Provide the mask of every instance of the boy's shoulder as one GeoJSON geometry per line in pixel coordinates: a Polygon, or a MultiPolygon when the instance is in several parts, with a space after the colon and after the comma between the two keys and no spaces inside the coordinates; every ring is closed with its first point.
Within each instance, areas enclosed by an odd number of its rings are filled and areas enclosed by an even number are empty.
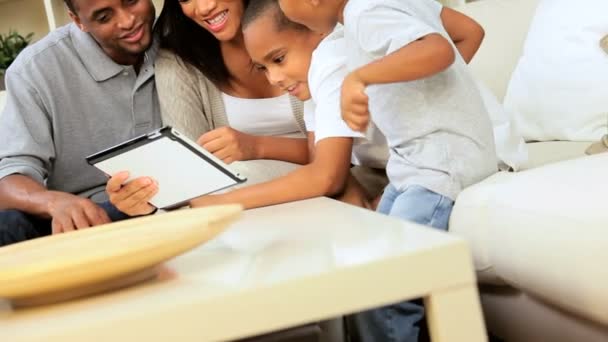
{"type": "Polygon", "coordinates": [[[342,25],[338,24],[335,29],[324,38],[319,44],[313,53],[313,59],[321,60],[319,62],[324,58],[341,57],[345,56],[345,50],[346,44],[344,38],[344,29],[342,25]]]}
{"type": "Polygon", "coordinates": [[[338,25],[328,36],[324,38],[314,51],[312,55],[312,58],[308,75],[309,84],[312,92],[321,87],[324,82],[335,82],[339,81],[341,83],[347,71],[346,43],[344,37],[344,31],[342,26],[338,25]]]}

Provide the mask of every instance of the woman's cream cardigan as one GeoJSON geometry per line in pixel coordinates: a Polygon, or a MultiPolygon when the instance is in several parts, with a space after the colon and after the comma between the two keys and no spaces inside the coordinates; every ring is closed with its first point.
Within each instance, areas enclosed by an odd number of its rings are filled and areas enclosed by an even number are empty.
{"type": "MultiPolygon", "coordinates": [[[[163,124],[172,126],[191,139],[195,141],[204,133],[223,126],[229,126],[220,90],[211,82],[196,68],[183,62],[177,55],[166,50],[160,50],[155,65],[155,80],[161,109],[163,124]]],[[[306,135],[306,130],[303,118],[303,104],[296,97],[291,97],[292,112],[301,131],[306,135]]]]}

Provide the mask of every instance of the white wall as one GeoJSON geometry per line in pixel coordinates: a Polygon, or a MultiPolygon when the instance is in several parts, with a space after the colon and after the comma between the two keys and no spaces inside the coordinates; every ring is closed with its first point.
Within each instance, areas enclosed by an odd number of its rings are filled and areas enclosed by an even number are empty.
{"type": "Polygon", "coordinates": [[[34,40],[40,39],[48,33],[48,25],[45,12],[44,5],[42,0],[0,0],[0,33],[6,34],[10,29],[14,29],[24,36],[28,33],[34,32],[34,40]]]}

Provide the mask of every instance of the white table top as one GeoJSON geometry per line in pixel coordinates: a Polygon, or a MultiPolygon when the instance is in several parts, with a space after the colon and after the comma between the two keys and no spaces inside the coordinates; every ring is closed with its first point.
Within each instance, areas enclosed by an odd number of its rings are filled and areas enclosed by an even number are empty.
{"type": "Polygon", "coordinates": [[[171,338],[202,341],[230,339],[254,335],[335,316],[423,295],[433,287],[445,287],[474,282],[473,272],[462,272],[462,264],[470,261],[466,244],[456,237],[324,198],[246,211],[242,219],[215,240],[167,263],[171,276],[114,292],[64,303],[31,309],[13,310],[5,303],[0,302],[0,341],[60,339],[64,341],[103,340],[151,340],[165,340],[171,338]]]}

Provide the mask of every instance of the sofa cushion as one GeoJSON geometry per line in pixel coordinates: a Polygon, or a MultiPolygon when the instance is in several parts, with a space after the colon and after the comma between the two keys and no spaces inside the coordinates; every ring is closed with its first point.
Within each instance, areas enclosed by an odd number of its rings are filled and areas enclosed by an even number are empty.
{"type": "Polygon", "coordinates": [[[505,107],[514,113],[517,125],[526,140],[546,141],[551,140],[586,141],[595,141],[605,134],[608,114],[608,97],[605,90],[608,77],[608,57],[601,47],[600,42],[608,32],[608,21],[605,16],[608,11],[608,0],[542,0],[539,5],[529,31],[522,56],[512,76],[504,101],[505,107]]]}
{"type": "Polygon", "coordinates": [[[565,160],[568,160],[581,157],[585,155],[585,150],[589,147],[590,143],[586,142],[556,141],[552,141],[548,142],[536,142],[527,144],[528,154],[528,161],[524,164],[523,169],[531,169],[545,165],[565,160]]]}
{"type": "Polygon", "coordinates": [[[457,199],[450,221],[450,231],[468,240],[471,245],[476,268],[481,282],[492,283],[505,283],[541,298],[549,302],[604,324],[608,324],[608,294],[605,290],[605,285],[608,281],[608,269],[602,260],[608,260],[608,233],[606,226],[608,219],[606,196],[608,192],[608,154],[599,154],[556,163],[517,173],[498,173],[484,181],[463,191],[457,199]]]}

